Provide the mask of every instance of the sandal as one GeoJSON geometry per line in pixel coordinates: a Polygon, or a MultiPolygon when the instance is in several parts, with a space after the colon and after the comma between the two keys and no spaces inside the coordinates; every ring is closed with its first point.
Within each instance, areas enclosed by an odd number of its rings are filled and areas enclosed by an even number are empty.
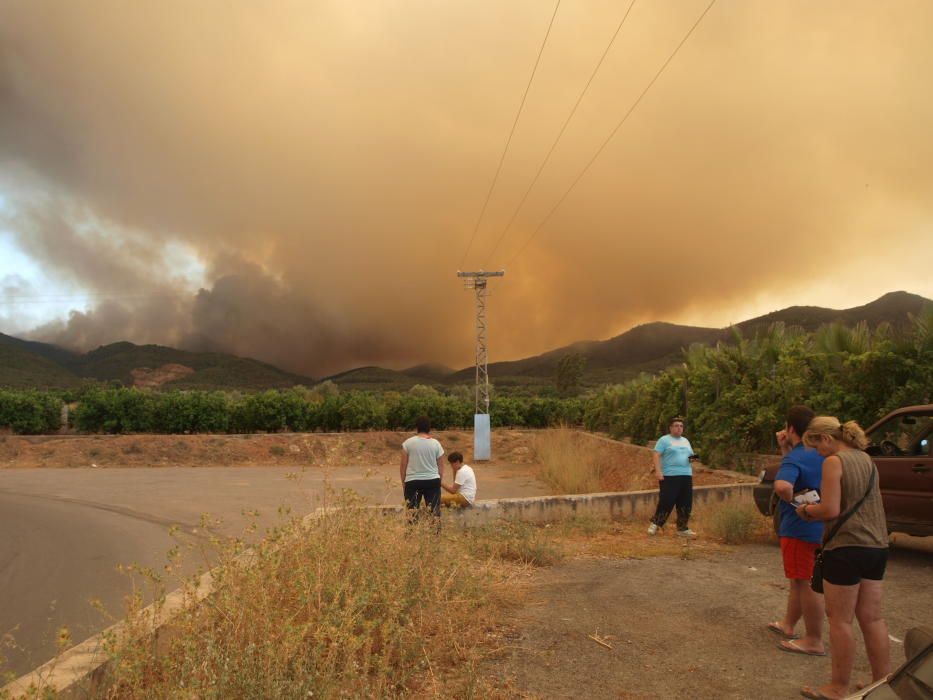
{"type": "Polygon", "coordinates": [[[768,632],[769,631],[776,634],[787,640],[792,640],[799,639],[799,636],[793,633],[789,635],[783,630],[779,622],[769,622],[767,625],[768,632]]]}
{"type": "Polygon", "coordinates": [[[835,698],[824,694],[818,689],[813,689],[806,686],[800,689],[800,695],[806,698],[809,698],[813,700],[842,700],[839,698],[835,698]]]}
{"type": "Polygon", "coordinates": [[[793,639],[784,639],[777,644],[778,648],[784,652],[812,656],[825,656],[828,654],[824,651],[820,652],[808,651],[802,648],[793,639]]]}

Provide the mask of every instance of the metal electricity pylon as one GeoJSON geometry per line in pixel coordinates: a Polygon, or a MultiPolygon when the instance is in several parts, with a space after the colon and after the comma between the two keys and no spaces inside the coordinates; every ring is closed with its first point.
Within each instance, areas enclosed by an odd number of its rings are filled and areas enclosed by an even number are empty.
{"type": "Polygon", "coordinates": [[[487,281],[490,277],[504,277],[505,271],[486,272],[481,270],[476,272],[466,272],[458,271],[457,276],[464,279],[465,288],[474,290],[476,297],[476,327],[477,333],[475,357],[476,371],[475,402],[475,411],[477,415],[489,413],[489,389],[487,355],[487,334],[486,311],[487,281]]]}

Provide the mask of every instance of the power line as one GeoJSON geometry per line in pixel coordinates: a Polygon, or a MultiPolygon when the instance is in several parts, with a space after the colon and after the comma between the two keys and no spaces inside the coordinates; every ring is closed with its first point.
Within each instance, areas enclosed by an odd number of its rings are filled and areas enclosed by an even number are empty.
{"type": "Polygon", "coordinates": [[[539,224],[529,237],[509,260],[507,267],[520,255],[546,224],[584,176],[605,148],[624,124],[682,47],[713,6],[717,0],[712,0],[694,23],[636,100],[601,145],[587,164],[570,185],[547,215],[539,224]]]}
{"type": "Polygon", "coordinates": [[[542,173],[589,88],[620,32],[636,1],[632,0],[601,56],[584,87],[545,156],[536,173],[505,227],[501,233],[490,255],[490,263],[485,267],[490,268],[492,258],[510,230],[523,206],[542,173]]]}
{"type": "Polygon", "coordinates": [[[459,267],[463,267],[469,254],[501,172],[502,167],[528,95],[533,80],[559,8],[561,0],[557,0],[554,10],[545,35],[539,50],[530,76],[522,97],[521,101],[500,159],[492,182],[490,186],[478,217],[462,260],[459,267]]]}

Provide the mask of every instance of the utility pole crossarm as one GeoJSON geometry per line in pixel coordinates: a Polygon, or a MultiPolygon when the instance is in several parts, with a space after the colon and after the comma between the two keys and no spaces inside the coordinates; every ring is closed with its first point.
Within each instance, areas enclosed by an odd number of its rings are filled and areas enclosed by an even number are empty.
{"type": "Polygon", "coordinates": [[[505,273],[505,270],[495,271],[482,271],[470,272],[458,271],[456,276],[463,278],[488,277],[503,277],[505,273]]]}

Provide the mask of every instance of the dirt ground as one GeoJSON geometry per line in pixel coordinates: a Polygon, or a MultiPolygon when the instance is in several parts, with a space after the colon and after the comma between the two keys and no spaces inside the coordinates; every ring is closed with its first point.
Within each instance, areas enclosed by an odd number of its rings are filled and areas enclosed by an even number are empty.
{"type": "MultiPolygon", "coordinates": [[[[778,651],[775,636],[764,628],[767,622],[782,616],[787,590],[776,543],[727,547],[702,536],[687,547],[671,532],[649,539],[638,523],[623,524],[616,533],[596,536],[577,555],[554,567],[535,570],[530,576],[523,604],[512,614],[504,652],[482,670],[482,675],[497,682],[506,697],[547,698],[796,698],[802,685],[824,683],[830,671],[830,658],[797,656],[778,651]],[[601,646],[592,636],[612,647],[601,646]]],[[[933,566],[932,554],[893,548],[886,580],[885,613],[892,637],[892,660],[895,667],[904,660],[902,641],[909,626],[933,623],[933,598],[928,594],[933,566]]],[[[854,680],[865,681],[870,675],[860,637],[854,680]]]]}
{"type": "MultiPolygon", "coordinates": [[[[351,433],[291,433],[235,435],[92,435],[44,436],[0,436],[0,468],[136,467],[263,466],[327,467],[396,465],[401,444],[410,433],[384,431],[351,433]]],[[[532,463],[531,434],[523,431],[498,431],[493,438],[494,463],[527,464],[532,463]]],[[[461,431],[440,431],[435,435],[449,451],[458,449],[468,455],[472,446],[472,433],[461,431]]]]}
{"type": "MultiPolygon", "coordinates": [[[[400,446],[410,433],[384,431],[352,433],[296,433],[237,435],[130,435],[0,436],[0,469],[21,468],[67,468],[84,467],[107,468],[192,467],[219,466],[374,467],[398,464],[400,446]]],[[[650,450],[580,432],[581,439],[590,441],[605,453],[612,466],[605,478],[605,491],[634,490],[656,488],[651,468],[650,450]]],[[[483,466],[506,467],[511,473],[533,474],[538,466],[535,444],[535,430],[498,430],[493,433],[492,451],[494,458],[483,466]]],[[[435,434],[447,451],[460,450],[470,461],[472,449],[472,433],[468,431],[439,431],[435,434]]],[[[748,476],[725,471],[711,470],[698,464],[695,468],[695,484],[701,485],[748,481],[748,476]]]]}

